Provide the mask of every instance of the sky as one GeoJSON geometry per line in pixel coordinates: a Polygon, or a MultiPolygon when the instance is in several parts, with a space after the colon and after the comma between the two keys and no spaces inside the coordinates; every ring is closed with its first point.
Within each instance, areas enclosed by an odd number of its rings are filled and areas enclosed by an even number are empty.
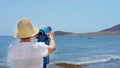
{"type": "Polygon", "coordinates": [[[30,19],[33,25],[39,28],[42,28],[47,26],[51,26],[53,31],[57,31],[57,30],[69,32],[80,33],[93,32],[100,31],[104,29],[109,28],[116,25],[120,23],[120,0],[0,0],[0,35],[13,35],[17,30],[17,25],[18,21],[22,19],[22,18],[26,18],[30,19]]]}

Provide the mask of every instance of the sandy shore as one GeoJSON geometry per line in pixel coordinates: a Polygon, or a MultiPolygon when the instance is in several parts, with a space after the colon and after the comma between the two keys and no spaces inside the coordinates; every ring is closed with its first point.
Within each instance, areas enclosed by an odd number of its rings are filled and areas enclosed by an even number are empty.
{"type": "Polygon", "coordinates": [[[78,65],[65,63],[59,63],[55,64],[50,64],[49,63],[48,68],[85,68],[85,65],[78,65]]]}

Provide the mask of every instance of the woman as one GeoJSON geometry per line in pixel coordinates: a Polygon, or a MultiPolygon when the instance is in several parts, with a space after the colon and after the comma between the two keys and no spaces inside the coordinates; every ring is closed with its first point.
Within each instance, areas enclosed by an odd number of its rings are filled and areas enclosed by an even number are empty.
{"type": "Polygon", "coordinates": [[[12,44],[11,43],[9,52],[8,56],[9,54],[10,63],[12,68],[43,68],[43,57],[45,57],[50,54],[51,54],[55,51],[56,47],[54,40],[54,33],[52,33],[52,32],[48,34],[48,36],[50,40],[50,44],[48,45],[47,45],[43,42],[32,42],[36,37],[39,32],[39,29],[32,25],[30,21],[31,20],[25,19],[23,19],[19,21],[17,25],[17,29],[18,31],[19,32],[15,33],[15,37],[20,39],[21,40],[17,43],[12,44]]]}

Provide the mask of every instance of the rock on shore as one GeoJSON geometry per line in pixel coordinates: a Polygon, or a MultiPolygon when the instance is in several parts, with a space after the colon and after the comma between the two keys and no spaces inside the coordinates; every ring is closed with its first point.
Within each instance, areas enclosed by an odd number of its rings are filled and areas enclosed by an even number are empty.
{"type": "Polygon", "coordinates": [[[59,63],[55,65],[61,66],[65,68],[84,68],[84,65],[78,65],[65,63],[59,63]]]}

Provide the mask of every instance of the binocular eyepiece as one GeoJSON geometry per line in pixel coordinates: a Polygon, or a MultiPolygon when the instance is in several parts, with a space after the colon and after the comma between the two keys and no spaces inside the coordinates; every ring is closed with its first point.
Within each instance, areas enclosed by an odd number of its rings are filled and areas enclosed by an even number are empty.
{"type": "Polygon", "coordinates": [[[40,38],[42,36],[46,36],[50,31],[51,33],[52,29],[50,26],[46,26],[48,27],[45,27],[41,29],[40,30],[38,34],[36,35],[39,35],[35,38],[40,38]]]}

